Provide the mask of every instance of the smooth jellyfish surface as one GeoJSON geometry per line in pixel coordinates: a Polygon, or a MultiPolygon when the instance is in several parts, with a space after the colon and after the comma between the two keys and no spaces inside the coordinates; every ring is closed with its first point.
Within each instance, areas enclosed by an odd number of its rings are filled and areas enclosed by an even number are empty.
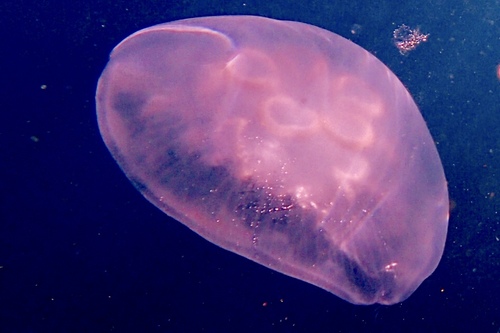
{"type": "Polygon", "coordinates": [[[437,150],[418,108],[405,88],[392,72],[370,53],[336,34],[307,24],[248,16],[225,16],[188,19],[154,26],[134,33],[115,47],[98,84],[96,99],[99,128],[108,149],[136,188],[153,204],[209,241],[277,271],[311,283],[355,304],[391,304],[405,300],[435,269],[443,253],[448,221],[448,203],[447,184],[437,150]]]}

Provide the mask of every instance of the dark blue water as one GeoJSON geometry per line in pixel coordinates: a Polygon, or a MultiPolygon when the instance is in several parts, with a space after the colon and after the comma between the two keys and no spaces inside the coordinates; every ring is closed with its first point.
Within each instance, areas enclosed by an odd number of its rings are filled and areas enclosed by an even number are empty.
{"type": "Polygon", "coordinates": [[[500,325],[500,169],[500,83],[495,73],[499,60],[500,13],[498,0],[486,0],[476,4],[453,0],[414,2],[381,1],[371,4],[365,1],[170,1],[4,1],[0,5],[2,27],[0,57],[1,79],[0,170],[0,332],[269,332],[498,332],[500,325]],[[325,291],[267,269],[210,244],[149,204],[128,182],[104,146],[97,129],[94,98],[96,83],[113,47],[132,32],[154,24],[188,17],[227,14],[250,14],[301,21],[325,28],[349,38],[374,54],[392,69],[414,96],[435,140],[446,172],[453,207],[445,253],[437,271],[405,302],[392,306],[354,306],[325,291]],[[392,43],[392,31],[403,23],[430,34],[429,40],[403,57],[392,43]]]}

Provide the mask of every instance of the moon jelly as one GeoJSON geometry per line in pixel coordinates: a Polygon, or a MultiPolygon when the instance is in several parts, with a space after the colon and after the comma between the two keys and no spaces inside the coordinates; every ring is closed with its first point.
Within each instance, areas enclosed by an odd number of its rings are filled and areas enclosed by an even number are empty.
{"type": "Polygon", "coordinates": [[[270,268],[323,288],[348,301],[357,304],[392,304],[404,300],[434,271],[443,253],[448,221],[448,197],[445,176],[434,142],[417,107],[406,89],[391,71],[366,50],[335,34],[307,24],[248,16],[225,16],[187,19],[154,26],[134,33],[115,47],[99,81],[96,95],[98,122],[103,139],[114,158],[134,185],[154,205],[211,242],[270,268]]]}

